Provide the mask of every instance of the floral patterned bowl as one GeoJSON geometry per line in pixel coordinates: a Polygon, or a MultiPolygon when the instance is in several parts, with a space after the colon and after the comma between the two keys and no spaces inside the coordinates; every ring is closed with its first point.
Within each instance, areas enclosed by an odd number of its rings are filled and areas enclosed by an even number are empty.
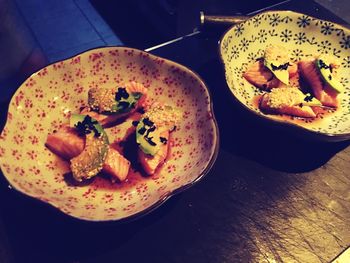
{"type": "MultiPolygon", "coordinates": [[[[218,150],[218,129],[213,113],[211,100],[207,87],[197,75],[187,68],[176,63],[139,50],[123,47],[106,47],[88,51],[66,60],[49,65],[31,76],[21,85],[10,102],[7,121],[0,138],[0,154],[1,170],[12,187],[25,194],[50,204],[65,213],[76,218],[92,221],[104,221],[131,218],[149,211],[158,206],[172,195],[188,188],[208,173],[216,158],[218,150]],[[112,183],[107,179],[96,177],[90,185],[76,186],[67,183],[63,175],[69,171],[68,164],[52,153],[44,146],[47,135],[68,121],[67,119],[71,113],[78,112],[80,106],[86,102],[88,89],[92,87],[101,87],[120,84],[132,80],[138,81],[149,88],[149,97],[175,106],[181,110],[183,118],[170,140],[171,156],[156,175],[146,178],[135,172],[130,172],[128,181],[121,184],[112,183]]],[[[126,128],[123,124],[106,130],[110,138],[114,138],[122,133],[126,128]]]]}
{"type": "Polygon", "coordinates": [[[250,111],[268,120],[272,120],[276,124],[282,124],[303,135],[311,135],[311,138],[329,141],[338,141],[350,139],[350,87],[349,83],[350,71],[350,30],[334,23],[317,19],[306,15],[289,11],[268,11],[257,15],[244,22],[231,27],[223,36],[220,42],[219,51],[224,66],[227,85],[234,97],[250,111]],[[264,49],[270,44],[282,45],[290,50],[292,59],[297,61],[318,54],[327,54],[332,55],[340,61],[341,65],[339,72],[340,80],[347,89],[339,97],[342,106],[335,113],[322,115],[315,121],[282,116],[264,114],[259,109],[255,98],[262,93],[243,78],[242,74],[250,64],[263,55],[264,49]]]}

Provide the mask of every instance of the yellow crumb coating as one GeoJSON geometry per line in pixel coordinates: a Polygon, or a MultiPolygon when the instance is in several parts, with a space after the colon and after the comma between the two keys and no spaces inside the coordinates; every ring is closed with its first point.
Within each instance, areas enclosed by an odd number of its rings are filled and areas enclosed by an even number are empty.
{"type": "Polygon", "coordinates": [[[98,109],[99,112],[110,111],[112,111],[112,106],[114,105],[115,101],[115,94],[117,90],[117,88],[93,88],[88,91],[89,103],[90,107],[94,109],[98,109]]]}
{"type": "Polygon", "coordinates": [[[148,118],[153,121],[156,125],[160,127],[163,126],[175,126],[181,118],[181,115],[179,111],[173,107],[172,107],[168,105],[153,105],[143,116],[145,117],[143,118],[148,118]]]}
{"type": "Polygon", "coordinates": [[[268,98],[267,105],[271,108],[277,109],[285,107],[294,106],[304,102],[305,95],[299,90],[300,89],[287,87],[285,88],[278,88],[272,89],[270,93],[268,94],[268,98]]]}

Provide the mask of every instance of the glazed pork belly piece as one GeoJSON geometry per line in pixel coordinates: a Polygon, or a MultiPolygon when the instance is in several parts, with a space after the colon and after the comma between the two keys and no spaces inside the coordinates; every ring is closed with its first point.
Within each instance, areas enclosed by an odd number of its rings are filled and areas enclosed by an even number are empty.
{"type": "MultiPolygon", "coordinates": [[[[68,126],[63,126],[57,131],[53,133],[48,135],[45,145],[53,152],[62,158],[66,160],[72,160],[78,156],[82,153],[85,147],[85,138],[82,136],[80,136],[76,129],[68,126]]],[[[107,156],[104,162],[102,171],[112,176],[112,180],[121,182],[125,180],[128,174],[130,166],[130,162],[116,149],[111,145],[109,145],[107,156]]]]}
{"type": "MultiPolygon", "coordinates": [[[[287,88],[280,88],[278,89],[274,89],[269,93],[264,94],[260,99],[259,108],[264,112],[269,113],[282,114],[286,114],[299,117],[312,118],[317,117],[311,106],[306,105],[311,103],[307,101],[307,95],[303,94],[299,89],[287,88]]],[[[316,106],[318,102],[314,102],[316,106]]]]}
{"type": "Polygon", "coordinates": [[[146,99],[147,93],[147,89],[141,83],[133,82],[127,83],[124,87],[106,88],[93,88],[89,90],[88,96],[89,106],[85,107],[81,110],[81,114],[89,115],[91,117],[95,119],[104,127],[109,127],[116,123],[119,120],[125,118],[133,113],[138,109],[143,106],[146,99]]]}
{"type": "Polygon", "coordinates": [[[337,97],[338,93],[333,89],[329,85],[326,81],[323,80],[319,70],[316,65],[316,58],[312,58],[312,59],[300,61],[298,64],[302,78],[306,81],[315,97],[325,106],[332,107],[337,107],[338,105],[337,97]]]}

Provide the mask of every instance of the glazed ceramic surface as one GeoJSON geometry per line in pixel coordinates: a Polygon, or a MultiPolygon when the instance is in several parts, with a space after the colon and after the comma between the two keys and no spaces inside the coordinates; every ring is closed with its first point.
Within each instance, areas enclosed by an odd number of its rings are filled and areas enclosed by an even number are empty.
{"type": "MultiPolygon", "coordinates": [[[[187,188],[207,173],[216,158],[218,146],[218,131],[212,108],[210,95],[205,85],[197,75],[183,66],[138,50],[121,47],[108,47],[88,51],[69,59],[51,65],[34,74],[21,85],[10,102],[7,121],[0,138],[0,147],[1,169],[10,184],[20,192],[48,203],[67,214],[80,219],[95,221],[116,220],[139,215],[156,207],[173,194],[187,188]],[[140,82],[149,89],[148,97],[177,107],[182,113],[182,120],[170,138],[171,152],[170,157],[157,174],[147,179],[131,169],[127,182],[119,184],[97,176],[91,183],[80,186],[69,184],[63,177],[69,170],[69,163],[59,158],[45,147],[46,136],[67,122],[71,113],[77,113],[82,105],[86,105],[88,90],[93,87],[105,87],[122,85],[130,81],[140,82]]],[[[127,122],[106,130],[111,140],[121,137],[131,124],[127,122]]]]}
{"type": "Polygon", "coordinates": [[[234,97],[248,109],[262,117],[281,123],[297,127],[299,131],[305,131],[326,140],[341,140],[350,139],[350,61],[350,30],[336,24],[318,19],[302,14],[289,11],[272,11],[259,14],[242,23],[234,26],[225,33],[220,42],[219,51],[224,65],[227,84],[234,97]],[[254,63],[255,60],[263,56],[265,48],[271,44],[283,45],[289,50],[293,61],[298,61],[319,54],[327,54],[336,57],[341,65],[338,74],[340,80],[345,87],[345,92],[339,95],[340,105],[339,109],[334,113],[324,115],[313,122],[307,119],[289,118],[282,118],[279,116],[263,113],[259,110],[258,105],[254,99],[263,92],[256,88],[244,79],[242,75],[250,64],[254,63]]]}

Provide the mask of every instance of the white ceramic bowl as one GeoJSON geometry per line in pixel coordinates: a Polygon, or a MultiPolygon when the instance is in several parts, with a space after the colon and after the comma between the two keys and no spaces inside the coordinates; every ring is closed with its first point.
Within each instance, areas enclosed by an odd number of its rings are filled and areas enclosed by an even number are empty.
{"type": "MultiPolygon", "coordinates": [[[[106,47],[88,51],[66,60],[49,65],[31,76],[20,86],[10,102],[7,121],[0,138],[0,156],[1,170],[12,187],[23,193],[52,205],[68,215],[81,219],[95,221],[117,220],[135,217],[155,208],[171,196],[191,186],[207,173],[215,161],[218,150],[218,128],[214,117],[210,95],[204,82],[193,72],[187,68],[176,63],[139,50],[123,47],[106,47]],[[113,184],[108,180],[98,177],[90,184],[82,186],[68,185],[63,176],[69,169],[69,165],[47,149],[44,145],[48,134],[62,125],[71,113],[78,112],[80,106],[86,102],[88,88],[95,87],[113,86],[133,80],[140,82],[149,89],[149,97],[175,106],[180,109],[183,118],[177,130],[171,134],[171,156],[156,176],[145,178],[136,172],[130,172],[128,182],[120,184],[113,184]]],[[[116,137],[127,128],[123,124],[106,130],[110,138],[116,137]]]]}
{"type": "Polygon", "coordinates": [[[224,66],[227,85],[233,96],[250,111],[265,119],[284,126],[289,129],[295,131],[299,134],[312,136],[312,138],[330,141],[338,141],[350,139],[350,84],[350,30],[344,27],[331,22],[322,20],[302,14],[289,11],[268,11],[257,15],[244,22],[231,27],[223,36],[220,42],[219,51],[224,66]],[[250,64],[263,55],[264,49],[270,44],[282,45],[289,49],[292,59],[298,60],[319,54],[333,55],[342,63],[339,72],[340,81],[345,85],[345,91],[339,97],[341,106],[339,110],[315,121],[310,121],[306,119],[290,118],[284,118],[277,115],[265,114],[259,110],[257,103],[254,103],[254,98],[262,92],[245,80],[242,75],[250,64]]]}

